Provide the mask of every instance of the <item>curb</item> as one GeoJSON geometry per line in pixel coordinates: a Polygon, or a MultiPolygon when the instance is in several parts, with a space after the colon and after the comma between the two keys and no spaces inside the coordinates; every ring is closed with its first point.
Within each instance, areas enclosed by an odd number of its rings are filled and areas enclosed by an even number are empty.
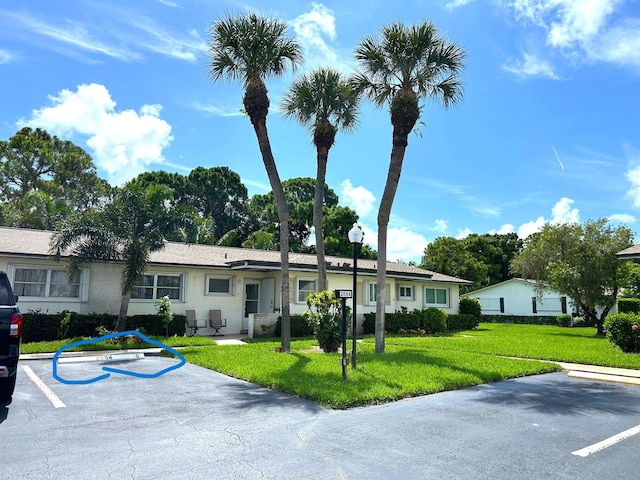
{"type": "Polygon", "coordinates": [[[566,363],[560,362],[555,362],[568,372],[568,377],[575,378],[626,384],[640,386],[640,370],[618,368],[587,365],[566,363]]]}

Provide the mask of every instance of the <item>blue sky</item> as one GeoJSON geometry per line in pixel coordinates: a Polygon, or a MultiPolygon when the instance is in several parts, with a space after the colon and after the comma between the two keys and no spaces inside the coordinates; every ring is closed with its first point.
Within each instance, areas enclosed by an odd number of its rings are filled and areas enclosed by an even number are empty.
{"type": "MultiPolygon", "coordinates": [[[[362,0],[312,2],[288,0],[230,2],[207,0],[64,0],[0,1],[0,139],[6,140],[24,125],[39,127],[82,146],[92,155],[100,176],[116,186],[144,171],[163,170],[186,174],[194,167],[227,166],[239,174],[252,195],[266,193],[270,188],[250,122],[241,112],[241,84],[210,82],[207,73],[207,29],[214,19],[225,14],[255,11],[286,21],[305,52],[304,69],[267,83],[272,105],[267,124],[281,179],[316,175],[315,151],[307,130],[277,113],[278,102],[296,75],[323,65],[335,66],[348,75],[354,68],[353,49],[364,36],[377,34],[382,26],[396,20],[409,24],[430,19],[444,36],[462,46],[467,54],[463,101],[448,111],[431,102],[425,102],[418,131],[411,134],[389,228],[389,259],[418,260],[429,242],[440,236],[516,232],[524,238],[548,222],[562,223],[606,217],[637,232],[640,209],[640,4],[638,0],[400,0],[393,2],[362,0]]],[[[355,208],[365,231],[365,242],[376,248],[376,214],[386,179],[391,143],[389,111],[364,103],[358,128],[348,135],[340,133],[329,157],[327,183],[339,194],[341,204],[355,208]]]]}

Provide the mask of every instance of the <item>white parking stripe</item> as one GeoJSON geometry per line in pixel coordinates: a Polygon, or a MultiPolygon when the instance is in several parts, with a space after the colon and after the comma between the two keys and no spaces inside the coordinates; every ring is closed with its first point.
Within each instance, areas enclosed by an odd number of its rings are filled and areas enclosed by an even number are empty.
{"type": "Polygon", "coordinates": [[[611,437],[588,447],[572,452],[573,456],[574,455],[585,457],[591,454],[599,451],[609,447],[623,440],[640,433],[640,425],[637,426],[632,428],[611,437]]]}
{"type": "Polygon", "coordinates": [[[22,368],[31,379],[45,395],[53,405],[56,408],[65,408],[66,406],[51,390],[33,371],[29,366],[23,365],[22,364],[22,368]]]}

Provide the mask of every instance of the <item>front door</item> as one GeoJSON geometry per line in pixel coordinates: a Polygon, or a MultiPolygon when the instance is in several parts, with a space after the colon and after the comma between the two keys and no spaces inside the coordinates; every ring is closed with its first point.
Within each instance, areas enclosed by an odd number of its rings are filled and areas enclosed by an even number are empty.
{"type": "Polygon", "coordinates": [[[245,284],[245,295],[244,314],[242,322],[242,330],[248,330],[249,319],[249,315],[253,313],[258,313],[259,309],[260,293],[260,281],[247,281],[245,284]]]}

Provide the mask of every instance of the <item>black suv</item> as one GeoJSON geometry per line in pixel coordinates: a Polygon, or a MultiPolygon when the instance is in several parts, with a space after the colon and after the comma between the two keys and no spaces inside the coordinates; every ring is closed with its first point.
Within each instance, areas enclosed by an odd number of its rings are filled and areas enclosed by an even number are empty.
{"type": "Polygon", "coordinates": [[[16,380],[17,367],[20,349],[23,322],[23,318],[16,304],[18,298],[13,293],[9,280],[5,272],[0,271],[0,401],[10,400],[14,391],[16,380]]]}

